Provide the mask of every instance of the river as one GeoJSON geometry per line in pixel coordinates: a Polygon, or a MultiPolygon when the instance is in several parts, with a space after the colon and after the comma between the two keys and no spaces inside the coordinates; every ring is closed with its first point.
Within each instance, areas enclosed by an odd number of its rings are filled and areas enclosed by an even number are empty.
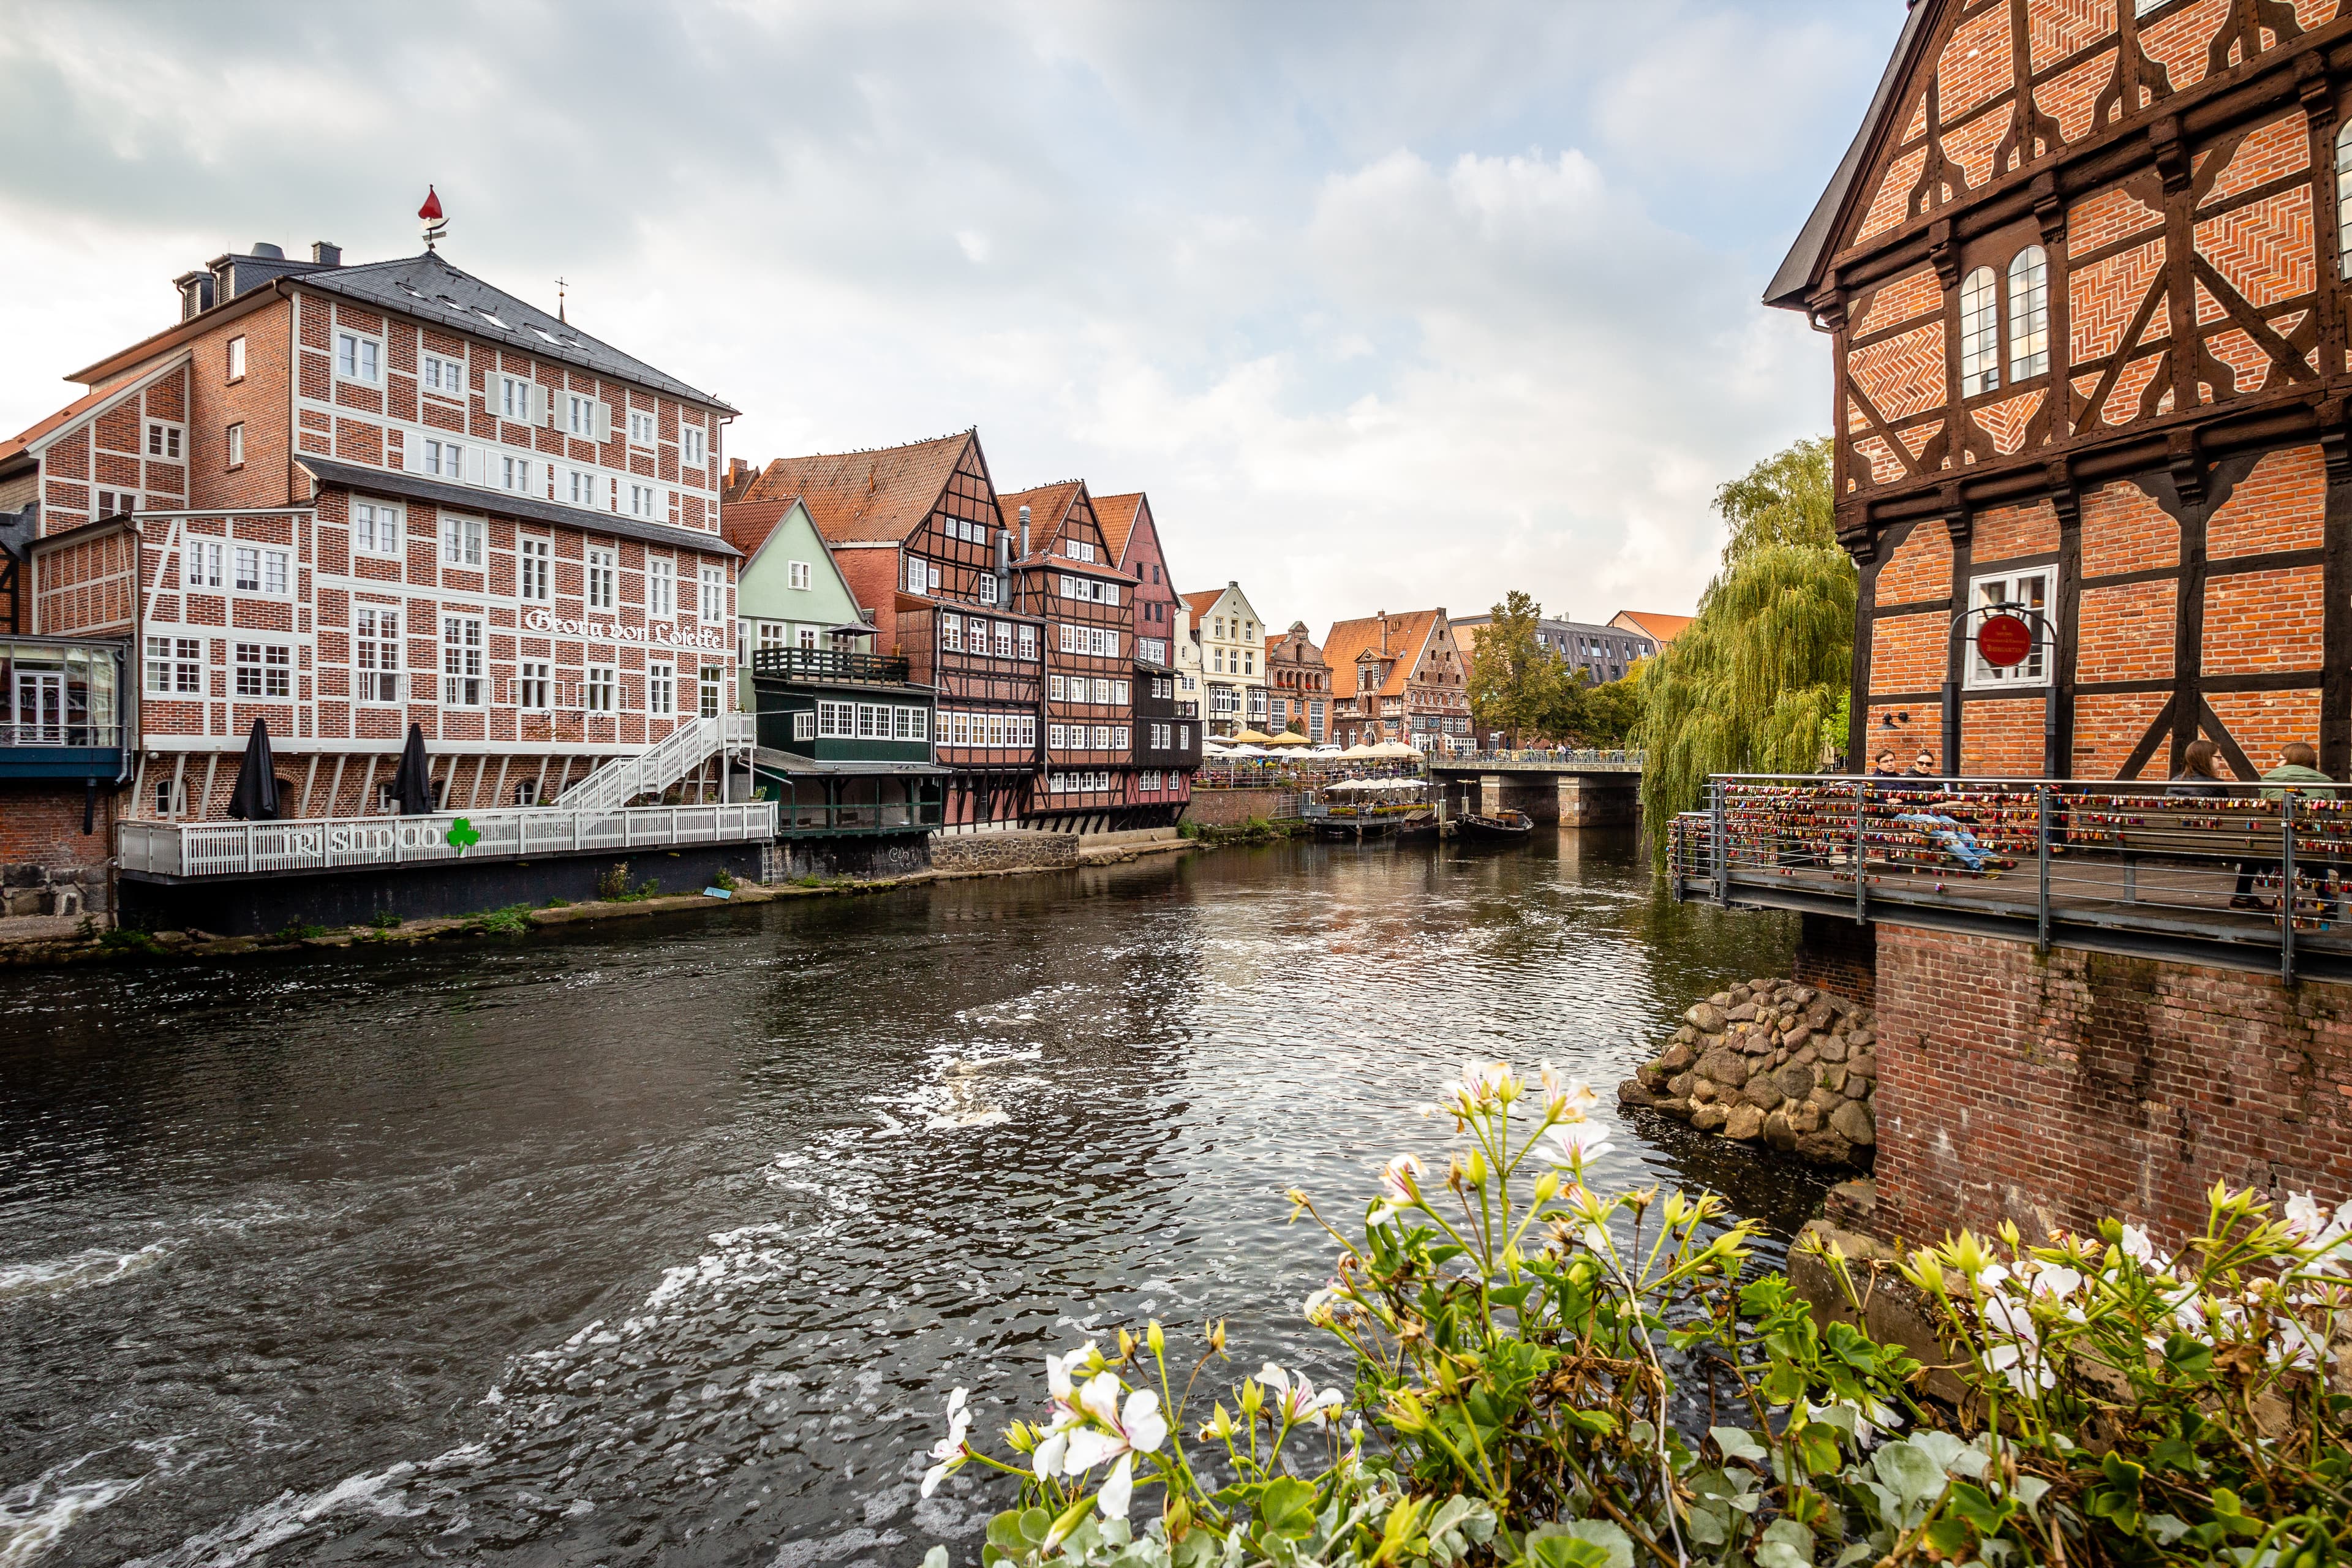
{"type": "MultiPolygon", "coordinates": [[[[916,1488],[950,1386],[971,1386],[985,1434],[1042,1394],[1041,1356],[1096,1331],[1159,1315],[1186,1342],[1206,1317],[1230,1317],[1234,1377],[1270,1357],[1347,1379],[1297,1304],[1328,1276],[1328,1247],[1286,1219],[1294,1184],[1357,1214],[1386,1155],[1442,1151],[1446,1131],[1413,1112],[1469,1057],[1556,1061],[1610,1092],[1693,998],[1741,976],[1786,972],[1792,930],[1783,920],[1670,903],[1628,834],[1542,830],[1532,846],[1355,847],[1296,844],[396,950],[154,967],[0,972],[0,1564],[247,1563],[912,1564],[935,1540],[976,1561],[978,1528],[1009,1493],[961,1477],[920,1501],[916,1488]]],[[[1715,1186],[1784,1236],[1814,1210],[1822,1184],[1757,1152],[1647,1121],[1621,1134],[1605,1175],[1715,1186]]]]}

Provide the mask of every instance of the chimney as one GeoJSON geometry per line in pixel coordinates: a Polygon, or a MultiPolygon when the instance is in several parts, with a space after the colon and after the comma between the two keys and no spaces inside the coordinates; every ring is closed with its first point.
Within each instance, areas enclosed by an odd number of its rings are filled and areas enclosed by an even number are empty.
{"type": "Polygon", "coordinates": [[[339,268],[341,264],[341,249],[339,245],[322,240],[313,242],[311,249],[313,263],[323,267],[339,268]]]}
{"type": "Polygon", "coordinates": [[[256,258],[280,260],[284,259],[284,252],[280,247],[273,243],[262,241],[253,243],[250,254],[256,258]]]}
{"type": "Polygon", "coordinates": [[[1020,546],[1022,558],[1026,559],[1031,552],[1031,507],[1024,503],[1019,508],[1020,546]]]}

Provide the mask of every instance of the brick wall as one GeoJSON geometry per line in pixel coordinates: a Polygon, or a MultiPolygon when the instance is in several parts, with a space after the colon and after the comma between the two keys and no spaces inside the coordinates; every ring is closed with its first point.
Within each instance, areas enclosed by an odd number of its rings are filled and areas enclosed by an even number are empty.
{"type": "Polygon", "coordinates": [[[1797,981],[1867,1006],[1875,1006],[1877,927],[1834,916],[1807,913],[1801,915],[1800,939],[1794,953],[1792,977],[1797,981]]]}
{"type": "Polygon", "coordinates": [[[108,870],[117,796],[110,783],[101,785],[97,793],[92,833],[81,832],[87,795],[82,782],[0,782],[0,917],[93,913],[110,908],[108,870]]]}
{"type": "Polygon", "coordinates": [[[1254,819],[1275,820],[1298,817],[1302,796],[1295,790],[1211,788],[1194,788],[1182,814],[1182,819],[1208,826],[1234,827],[1254,819]]]}
{"type": "Polygon", "coordinates": [[[2313,1189],[2331,1203],[2352,1196],[2352,988],[2311,983],[2289,991],[2272,976],[2060,949],[2040,957],[2030,944],[1881,924],[1877,929],[1878,1089],[1876,1174],[1882,1230],[1927,1238],[1964,1225],[1982,1232],[2009,1217],[2037,1237],[2050,1225],[2085,1229],[2108,1214],[2178,1237],[2201,1225],[2213,1183],[2277,1191],[2313,1189]]]}

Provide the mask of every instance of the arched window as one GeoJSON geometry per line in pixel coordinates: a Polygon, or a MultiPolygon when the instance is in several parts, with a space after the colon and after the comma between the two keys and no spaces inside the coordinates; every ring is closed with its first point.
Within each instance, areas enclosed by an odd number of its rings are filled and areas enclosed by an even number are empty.
{"type": "Polygon", "coordinates": [[[2336,174],[2339,232],[2339,272],[2342,277],[2352,279],[2352,120],[2347,120],[2339,131],[2336,143],[2336,174]]]}
{"type": "Polygon", "coordinates": [[[1960,289],[1961,395],[1970,396],[2000,388],[1999,286],[1993,269],[1982,266],[1968,275],[1960,289]]]}
{"type": "Polygon", "coordinates": [[[2011,384],[2046,373],[2049,368],[2047,275],[2046,255],[2041,247],[2033,245],[2018,253],[2008,268],[2008,305],[2010,323],[2009,378],[2011,384]]]}

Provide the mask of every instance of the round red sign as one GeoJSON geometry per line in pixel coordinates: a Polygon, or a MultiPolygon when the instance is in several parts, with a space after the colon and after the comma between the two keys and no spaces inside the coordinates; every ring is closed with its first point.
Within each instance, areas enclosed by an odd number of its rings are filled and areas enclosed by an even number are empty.
{"type": "Polygon", "coordinates": [[[2019,616],[2004,614],[1989,617],[1980,626],[1977,635],[1979,653],[1987,664],[1996,668],[2008,668],[2021,663],[2032,651],[2033,637],[2027,623],[2019,616]]]}

